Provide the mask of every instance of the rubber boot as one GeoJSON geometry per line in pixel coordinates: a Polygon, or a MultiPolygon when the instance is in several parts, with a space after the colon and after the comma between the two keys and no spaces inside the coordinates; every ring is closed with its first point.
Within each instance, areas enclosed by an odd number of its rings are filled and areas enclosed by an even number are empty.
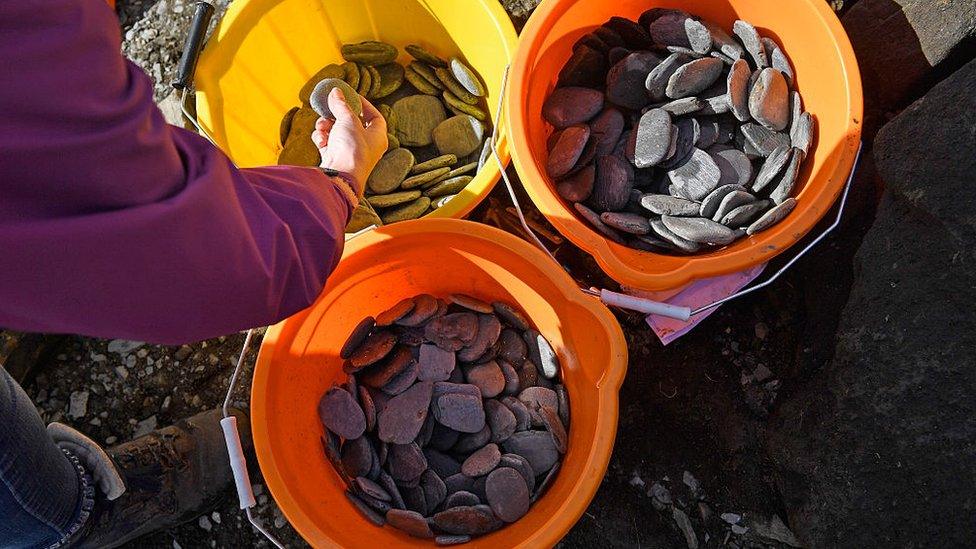
{"type": "MultiPolygon", "coordinates": [[[[233,477],[220,423],[221,411],[216,409],[203,412],[168,427],[157,430],[135,440],[108,449],[107,453],[125,484],[125,492],[118,499],[110,500],[98,493],[89,524],[71,547],[86,548],[113,548],[151,532],[176,526],[209,511],[226,496],[233,485],[233,477]]],[[[235,411],[244,450],[250,450],[251,442],[248,418],[243,413],[235,411]]]]}

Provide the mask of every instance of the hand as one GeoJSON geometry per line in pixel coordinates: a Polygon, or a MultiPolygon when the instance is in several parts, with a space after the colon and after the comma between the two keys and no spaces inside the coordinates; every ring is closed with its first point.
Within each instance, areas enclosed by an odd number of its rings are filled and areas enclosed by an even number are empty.
{"type": "Polygon", "coordinates": [[[364,98],[361,99],[363,104],[363,116],[362,120],[350,109],[339,89],[333,89],[328,98],[329,108],[336,118],[332,119],[319,118],[312,134],[312,142],[319,148],[321,156],[321,167],[348,173],[354,177],[357,196],[362,197],[367,179],[375,166],[386,150],[388,145],[386,121],[375,107],[364,98]]]}

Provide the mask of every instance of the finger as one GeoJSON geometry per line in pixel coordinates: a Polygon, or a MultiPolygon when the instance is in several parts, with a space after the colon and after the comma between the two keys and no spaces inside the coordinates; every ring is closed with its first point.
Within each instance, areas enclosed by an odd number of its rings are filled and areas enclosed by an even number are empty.
{"type": "Polygon", "coordinates": [[[312,141],[315,146],[320,149],[326,148],[328,145],[328,133],[320,130],[315,130],[311,136],[312,141]]]}
{"type": "Polygon", "coordinates": [[[355,120],[358,120],[358,116],[354,113],[348,105],[342,92],[339,88],[334,88],[330,93],[328,97],[328,104],[331,111],[335,116],[337,121],[341,121],[349,123],[355,120]]]}
{"type": "Polygon", "coordinates": [[[335,120],[331,118],[320,118],[316,122],[315,129],[327,132],[331,130],[335,122],[335,120]]]}
{"type": "Polygon", "coordinates": [[[384,120],[381,114],[375,106],[369,101],[366,98],[362,98],[363,110],[363,120],[368,124],[372,123],[376,119],[384,120]]]}

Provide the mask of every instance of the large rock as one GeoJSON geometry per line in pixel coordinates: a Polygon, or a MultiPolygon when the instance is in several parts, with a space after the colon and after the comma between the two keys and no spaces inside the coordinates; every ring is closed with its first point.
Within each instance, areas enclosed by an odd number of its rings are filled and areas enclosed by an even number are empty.
{"type": "Polygon", "coordinates": [[[860,0],[843,16],[843,23],[853,44],[864,79],[867,100],[882,110],[890,109],[906,102],[927,84],[935,68],[967,46],[976,35],[976,3],[971,0],[941,0],[937,2],[926,0],[860,0]]]}
{"type": "Polygon", "coordinates": [[[972,519],[976,504],[976,366],[972,355],[976,345],[976,317],[971,306],[976,300],[976,235],[971,207],[976,203],[976,188],[971,180],[976,167],[972,152],[976,149],[976,103],[970,94],[976,79],[976,60],[939,85],[880,132],[875,149],[878,167],[888,186],[875,220],[856,257],[858,272],[839,326],[834,358],[818,377],[779,410],[768,442],[792,528],[811,547],[863,547],[883,545],[905,547],[960,547],[973,545],[972,519]]]}

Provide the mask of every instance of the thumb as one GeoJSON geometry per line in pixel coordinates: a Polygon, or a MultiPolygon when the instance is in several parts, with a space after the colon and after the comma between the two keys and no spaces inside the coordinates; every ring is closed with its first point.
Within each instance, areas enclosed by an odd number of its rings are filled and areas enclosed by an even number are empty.
{"type": "Polygon", "coordinates": [[[348,105],[342,92],[339,88],[335,88],[329,93],[328,100],[329,109],[335,117],[337,121],[343,121],[350,122],[359,118],[351,109],[348,105]]]}

